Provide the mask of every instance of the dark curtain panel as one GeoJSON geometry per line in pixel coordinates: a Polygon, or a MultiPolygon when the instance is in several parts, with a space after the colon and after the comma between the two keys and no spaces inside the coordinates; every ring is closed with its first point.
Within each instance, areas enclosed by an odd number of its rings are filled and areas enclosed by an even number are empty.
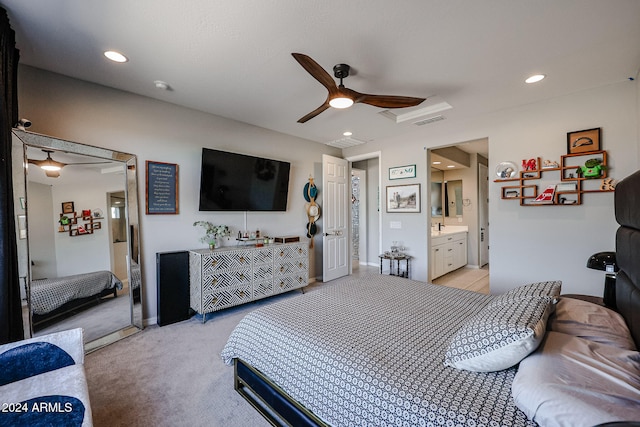
{"type": "Polygon", "coordinates": [[[19,53],[15,46],[15,33],[11,28],[5,8],[0,8],[0,139],[0,292],[0,344],[19,340],[24,338],[20,292],[13,193],[12,166],[11,152],[12,146],[12,138],[11,129],[18,121],[17,92],[17,72],[19,53]]]}

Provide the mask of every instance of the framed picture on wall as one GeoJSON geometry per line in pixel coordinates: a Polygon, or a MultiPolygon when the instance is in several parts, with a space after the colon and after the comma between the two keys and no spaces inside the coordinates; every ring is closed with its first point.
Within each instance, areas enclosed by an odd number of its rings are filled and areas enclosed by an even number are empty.
{"type": "Polygon", "coordinates": [[[567,154],[576,154],[587,153],[601,150],[601,128],[596,128],[572,132],[567,133],[567,154]]]}
{"type": "Polygon", "coordinates": [[[68,201],[70,202],[62,202],[62,207],[61,207],[63,215],[64,214],[70,214],[74,213],[74,202],[72,201],[68,201]]]}
{"type": "Polygon", "coordinates": [[[420,184],[410,184],[406,185],[386,186],[386,211],[392,213],[416,213],[420,212],[420,184]]]}
{"type": "Polygon", "coordinates": [[[416,164],[413,165],[409,165],[389,168],[389,180],[401,179],[410,178],[416,178],[416,164]]]}

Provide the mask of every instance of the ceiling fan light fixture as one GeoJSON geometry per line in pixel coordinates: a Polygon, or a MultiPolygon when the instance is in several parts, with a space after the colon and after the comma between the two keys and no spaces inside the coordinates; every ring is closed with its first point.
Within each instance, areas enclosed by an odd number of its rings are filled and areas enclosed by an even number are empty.
{"type": "Polygon", "coordinates": [[[57,171],[61,170],[61,167],[52,163],[48,162],[45,163],[41,164],[40,163],[40,168],[46,171],[57,171]]]}
{"type": "Polygon", "coordinates": [[[329,105],[334,108],[339,109],[344,109],[349,107],[353,105],[354,101],[350,98],[343,96],[340,96],[333,98],[329,101],[329,105]]]}

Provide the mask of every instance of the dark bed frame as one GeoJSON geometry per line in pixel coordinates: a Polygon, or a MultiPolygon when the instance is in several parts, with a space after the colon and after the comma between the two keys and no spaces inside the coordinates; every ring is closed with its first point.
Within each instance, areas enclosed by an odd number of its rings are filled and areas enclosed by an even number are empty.
{"type": "MultiPolygon", "coordinates": [[[[624,317],[636,345],[640,349],[640,171],[637,171],[617,184],[614,197],[616,220],[620,225],[616,235],[616,260],[619,268],[615,288],[617,311],[624,317]]],[[[234,359],[234,388],[240,394],[274,426],[328,426],[324,422],[299,403],[258,370],[240,359],[234,359]]]]}

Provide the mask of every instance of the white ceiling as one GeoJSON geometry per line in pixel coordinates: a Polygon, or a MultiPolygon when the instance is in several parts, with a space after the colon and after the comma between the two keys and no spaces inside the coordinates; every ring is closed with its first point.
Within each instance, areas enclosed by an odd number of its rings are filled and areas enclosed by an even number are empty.
{"type": "Polygon", "coordinates": [[[329,109],[303,125],[296,121],[325,102],[326,90],[293,59],[291,52],[307,53],[329,72],[337,62],[352,65],[352,75],[345,80],[345,86],[366,93],[430,98],[414,109],[393,110],[394,114],[403,114],[445,101],[454,107],[441,113],[449,123],[464,117],[504,109],[636,77],[640,64],[640,0],[405,0],[393,2],[386,0],[317,1],[283,0],[193,0],[180,2],[172,0],[1,0],[15,30],[23,64],[199,110],[323,143],[344,138],[341,133],[349,129],[356,140],[367,141],[395,136],[417,128],[412,119],[398,125],[380,113],[382,109],[359,103],[346,110],[329,109]],[[128,55],[129,62],[118,65],[103,58],[103,50],[114,49],[128,55]],[[524,79],[534,73],[545,73],[548,77],[538,84],[526,85],[524,79]],[[166,81],[173,90],[163,91],[154,87],[154,80],[166,81]]]}

